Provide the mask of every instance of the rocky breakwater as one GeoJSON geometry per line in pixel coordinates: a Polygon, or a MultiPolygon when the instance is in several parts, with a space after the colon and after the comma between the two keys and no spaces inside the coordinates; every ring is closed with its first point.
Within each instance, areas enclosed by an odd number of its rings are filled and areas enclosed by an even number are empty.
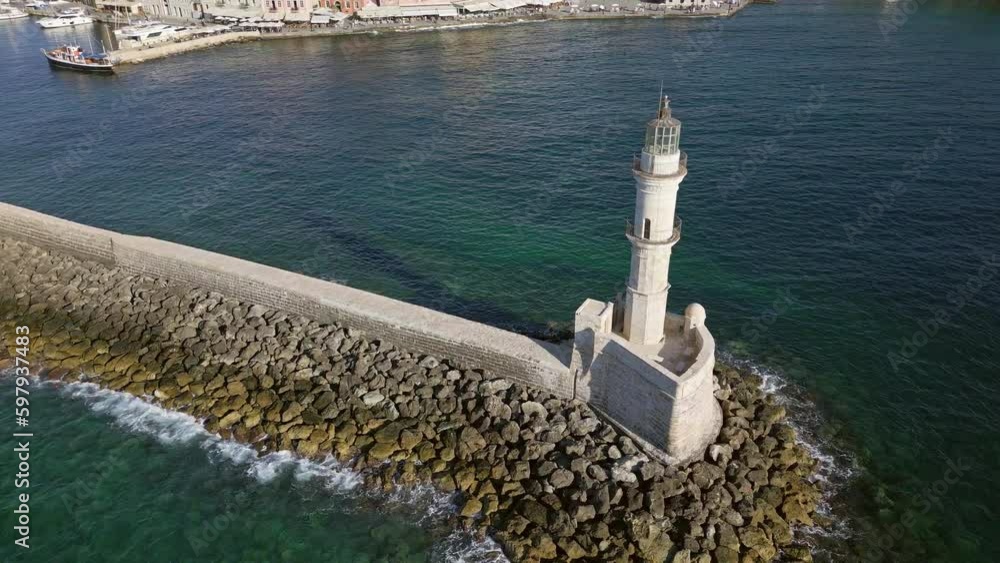
{"type": "Polygon", "coordinates": [[[333,455],[363,472],[370,487],[394,488],[425,482],[456,495],[456,523],[496,537],[514,561],[625,561],[751,563],[775,560],[782,551],[786,560],[811,561],[807,547],[795,544],[794,525],[811,524],[820,493],[810,479],[816,464],[796,442],[795,431],[783,422],[784,413],[750,376],[722,367],[717,371],[718,395],[725,412],[724,428],[703,459],[683,467],[666,467],[645,456],[631,440],[596,416],[586,405],[560,399],[469,366],[400,349],[347,327],[326,325],[160,279],[146,278],[8,240],[0,240],[0,329],[9,336],[15,324],[31,326],[33,354],[45,364],[45,377],[67,380],[85,379],[198,416],[209,430],[254,445],[259,451],[290,450],[309,457],[333,455]]]}

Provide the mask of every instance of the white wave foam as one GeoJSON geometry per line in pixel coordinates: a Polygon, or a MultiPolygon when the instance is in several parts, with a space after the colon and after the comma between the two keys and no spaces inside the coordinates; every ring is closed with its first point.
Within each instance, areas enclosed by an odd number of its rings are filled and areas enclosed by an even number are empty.
{"type": "Polygon", "coordinates": [[[426,526],[439,524],[458,510],[455,501],[456,496],[444,493],[430,485],[424,483],[402,487],[396,487],[390,493],[373,492],[373,500],[385,505],[385,509],[393,510],[397,507],[405,507],[419,515],[416,521],[419,525],[426,526]]]}
{"type": "Polygon", "coordinates": [[[498,544],[493,539],[479,540],[475,538],[468,532],[457,530],[436,544],[433,549],[431,559],[436,562],[447,563],[505,563],[509,561],[498,544]]]}
{"type": "Polygon", "coordinates": [[[262,456],[250,446],[231,440],[227,440],[207,431],[199,420],[187,414],[168,410],[130,394],[104,389],[95,384],[86,382],[75,382],[61,385],[61,390],[65,395],[84,402],[93,412],[112,417],[116,425],[128,431],[151,436],[163,444],[186,444],[196,442],[205,450],[210,461],[217,463],[228,463],[245,468],[246,473],[260,482],[265,483],[290,472],[297,481],[322,481],[324,485],[332,490],[351,490],[361,483],[361,478],[355,473],[342,467],[332,457],[321,461],[307,460],[287,451],[274,452],[262,456]]]}
{"type": "MultiPolygon", "coordinates": [[[[168,410],[141,398],[125,393],[108,390],[88,382],[48,382],[66,396],[84,402],[93,412],[111,417],[115,425],[128,431],[151,436],[163,444],[176,445],[198,443],[212,463],[229,463],[243,468],[246,474],[262,484],[271,482],[280,477],[290,475],[298,482],[320,483],[323,487],[338,494],[357,493],[356,489],[363,481],[359,474],[346,468],[330,455],[322,461],[308,460],[286,450],[261,455],[252,447],[208,432],[199,420],[187,414],[168,410]]],[[[391,493],[366,489],[358,493],[374,502],[367,507],[384,512],[402,512],[414,515],[414,524],[427,527],[439,525],[456,512],[453,495],[446,494],[427,484],[395,487],[391,493]]],[[[441,555],[436,560],[459,563],[507,562],[498,545],[491,539],[479,540],[467,532],[455,531],[434,544],[433,553],[441,555]]]]}

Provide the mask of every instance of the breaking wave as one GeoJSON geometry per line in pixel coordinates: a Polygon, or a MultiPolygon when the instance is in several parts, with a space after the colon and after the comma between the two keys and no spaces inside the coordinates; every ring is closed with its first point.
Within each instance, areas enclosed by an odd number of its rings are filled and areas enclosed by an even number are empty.
{"type": "MultiPolygon", "coordinates": [[[[199,420],[187,414],[169,410],[127,393],[108,390],[89,382],[46,382],[57,387],[62,396],[83,402],[94,413],[112,418],[114,425],[128,432],[150,436],[163,445],[199,445],[211,463],[227,463],[239,467],[258,483],[265,484],[289,474],[298,482],[320,485],[334,496],[346,494],[359,501],[357,509],[404,513],[413,516],[413,521],[424,528],[439,528],[450,525],[447,520],[457,512],[453,496],[445,494],[426,484],[398,487],[386,492],[360,487],[364,480],[361,475],[330,456],[322,460],[309,460],[288,451],[261,454],[251,447],[207,431],[199,420]]],[[[481,539],[468,532],[457,530],[443,536],[432,548],[432,560],[441,562],[480,563],[507,561],[498,545],[489,538],[481,539]]]]}

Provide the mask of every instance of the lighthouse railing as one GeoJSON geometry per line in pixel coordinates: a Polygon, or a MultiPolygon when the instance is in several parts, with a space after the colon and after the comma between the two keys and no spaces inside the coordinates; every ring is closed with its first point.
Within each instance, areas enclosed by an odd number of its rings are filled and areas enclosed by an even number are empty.
{"type": "Polygon", "coordinates": [[[682,226],[682,222],[681,218],[675,216],[674,221],[672,234],[667,240],[651,240],[644,237],[642,232],[636,232],[636,226],[629,220],[625,220],[625,234],[630,240],[634,239],[649,244],[674,244],[680,239],[682,226]]]}

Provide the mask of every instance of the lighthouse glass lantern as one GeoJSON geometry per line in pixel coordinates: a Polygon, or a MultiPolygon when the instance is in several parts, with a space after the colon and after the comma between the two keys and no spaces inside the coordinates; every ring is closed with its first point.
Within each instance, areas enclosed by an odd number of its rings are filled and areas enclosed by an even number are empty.
{"type": "Polygon", "coordinates": [[[678,152],[681,124],[678,120],[672,118],[668,99],[665,95],[661,100],[657,117],[647,124],[646,134],[645,151],[653,155],[669,155],[678,152]]]}

